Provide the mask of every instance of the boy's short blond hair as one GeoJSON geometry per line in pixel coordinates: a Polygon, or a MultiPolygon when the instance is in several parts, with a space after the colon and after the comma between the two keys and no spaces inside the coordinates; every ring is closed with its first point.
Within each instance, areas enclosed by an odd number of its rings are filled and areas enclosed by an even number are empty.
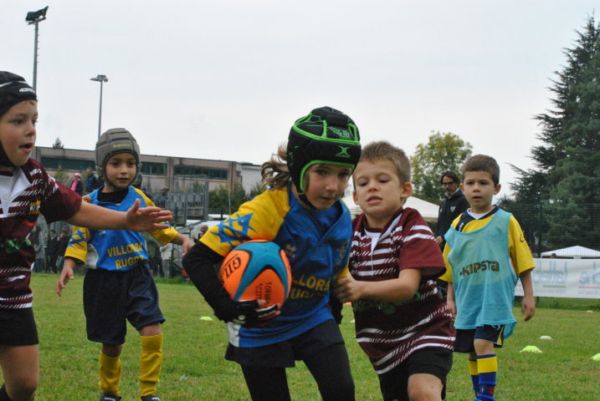
{"type": "Polygon", "coordinates": [[[461,169],[463,180],[466,172],[486,172],[490,174],[495,186],[499,184],[500,169],[498,164],[495,159],[491,157],[486,155],[479,154],[471,157],[465,161],[461,169]]]}
{"type": "Polygon", "coordinates": [[[373,162],[381,160],[387,160],[393,163],[396,169],[396,172],[401,182],[402,183],[409,182],[411,178],[411,170],[410,161],[403,150],[390,144],[388,141],[378,141],[370,143],[363,147],[359,161],[368,161],[373,162]]]}

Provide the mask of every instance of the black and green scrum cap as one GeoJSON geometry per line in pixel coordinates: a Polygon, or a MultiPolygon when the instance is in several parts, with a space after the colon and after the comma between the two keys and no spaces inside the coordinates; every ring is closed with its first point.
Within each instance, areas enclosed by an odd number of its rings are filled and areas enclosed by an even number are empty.
{"type": "Polygon", "coordinates": [[[352,119],[340,111],[329,107],[321,107],[313,110],[307,115],[295,121],[290,131],[287,147],[287,162],[290,174],[293,182],[300,193],[305,192],[304,179],[306,171],[315,164],[330,164],[348,167],[353,170],[359,159],[361,151],[359,131],[352,119]]]}

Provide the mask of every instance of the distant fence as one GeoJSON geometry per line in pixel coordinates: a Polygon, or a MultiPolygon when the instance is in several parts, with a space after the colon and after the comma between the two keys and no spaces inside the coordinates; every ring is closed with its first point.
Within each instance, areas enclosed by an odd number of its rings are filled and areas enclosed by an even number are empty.
{"type": "Polygon", "coordinates": [[[204,185],[204,188],[198,192],[179,192],[157,193],[149,194],[157,206],[172,211],[175,223],[180,226],[184,225],[188,219],[207,219],[209,212],[209,202],[208,187],[204,185]]]}
{"type": "MultiPolygon", "coordinates": [[[[532,272],[534,295],[538,297],[579,298],[596,299],[600,299],[600,259],[565,259],[535,258],[536,267],[532,272]]],[[[519,281],[516,291],[516,295],[521,296],[523,295],[522,287],[519,281]]]]}

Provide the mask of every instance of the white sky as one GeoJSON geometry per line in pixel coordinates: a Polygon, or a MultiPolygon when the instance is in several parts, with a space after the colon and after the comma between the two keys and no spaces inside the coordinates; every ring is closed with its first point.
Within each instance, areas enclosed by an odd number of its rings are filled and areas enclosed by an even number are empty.
{"type": "Polygon", "coordinates": [[[0,16],[1,69],[19,73],[32,82],[34,28],[25,23],[25,13],[49,6],[47,20],[40,24],[38,79],[39,110],[38,145],[50,146],[58,136],[67,148],[92,149],[97,139],[99,84],[89,78],[105,73],[102,128],[127,127],[137,138],[143,153],[262,163],[285,140],[293,120],[324,104],[346,111],[358,125],[364,143],[385,138],[412,154],[417,144],[426,142],[431,131],[453,132],[472,144],[475,152],[492,155],[500,162],[505,190],[514,177],[509,164],[525,168],[533,167],[529,155],[540,129],[532,117],[551,107],[549,87],[555,72],[564,66],[563,48],[571,47],[589,15],[597,15],[598,0],[464,0],[460,1],[356,0],[245,0],[97,1],[65,0],[48,1],[2,0],[0,16]]]}

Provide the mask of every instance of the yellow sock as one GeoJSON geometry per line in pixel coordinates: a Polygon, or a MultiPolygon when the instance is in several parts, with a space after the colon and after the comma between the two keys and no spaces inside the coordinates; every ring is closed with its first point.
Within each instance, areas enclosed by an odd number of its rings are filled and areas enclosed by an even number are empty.
{"type": "Polygon", "coordinates": [[[163,343],[163,333],[153,336],[141,336],[141,342],[142,348],[140,358],[140,386],[141,396],[156,395],[157,385],[159,381],[159,376],[163,358],[163,351],[162,347],[163,343]]]}
{"type": "Polygon", "coordinates": [[[121,373],[121,362],[119,356],[111,357],[105,354],[101,350],[100,355],[100,376],[99,385],[102,392],[108,394],[115,395],[119,395],[119,388],[121,373]]]}
{"type": "Polygon", "coordinates": [[[479,377],[478,373],[477,360],[474,360],[468,359],[468,364],[469,372],[471,379],[473,389],[475,393],[476,396],[479,391],[479,377]]]}

